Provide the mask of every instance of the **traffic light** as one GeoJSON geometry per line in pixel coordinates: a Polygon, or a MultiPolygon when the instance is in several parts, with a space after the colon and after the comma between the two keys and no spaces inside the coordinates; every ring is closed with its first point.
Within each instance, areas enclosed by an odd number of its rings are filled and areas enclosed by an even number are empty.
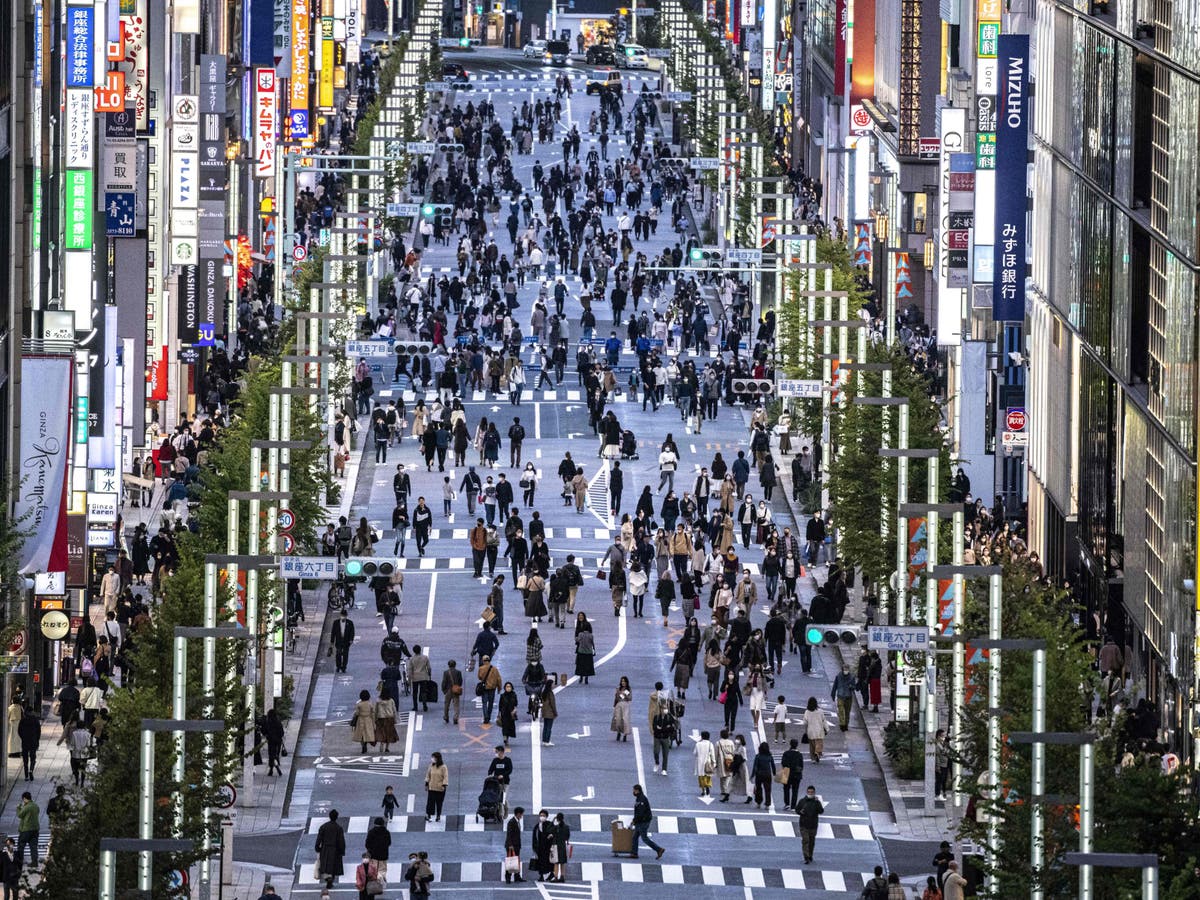
{"type": "Polygon", "coordinates": [[[462,152],[464,148],[461,143],[439,142],[436,146],[437,151],[445,153],[451,153],[462,152]]]}
{"type": "Polygon", "coordinates": [[[748,396],[752,398],[765,398],[771,396],[774,392],[774,383],[771,379],[733,378],[731,385],[733,394],[739,396],[748,396]]]}
{"type": "Polygon", "coordinates": [[[811,624],[806,627],[805,634],[806,643],[811,646],[834,646],[840,644],[850,646],[855,645],[858,641],[857,632],[850,630],[839,631],[836,627],[811,624]]]}
{"type": "MultiPolygon", "coordinates": [[[[459,38],[458,45],[463,48],[468,48],[470,45],[470,39],[466,36],[459,38]]],[[[481,7],[477,7],[477,15],[482,11],[481,7]]]]}
{"type": "Polygon", "coordinates": [[[344,563],[344,573],[346,578],[364,582],[378,578],[389,579],[397,570],[396,560],[387,558],[363,557],[347,557],[344,563]]]}
{"type": "Polygon", "coordinates": [[[694,247],[689,251],[688,258],[689,265],[697,267],[719,267],[723,258],[722,252],[718,248],[700,247],[694,247]]]}
{"type": "Polygon", "coordinates": [[[433,346],[431,342],[419,341],[406,341],[396,340],[393,345],[393,349],[396,355],[407,355],[411,357],[419,355],[427,355],[431,353],[433,346]]]}
{"type": "Polygon", "coordinates": [[[425,219],[444,228],[452,227],[453,221],[453,206],[448,204],[425,204],[422,208],[422,214],[425,219]]]}

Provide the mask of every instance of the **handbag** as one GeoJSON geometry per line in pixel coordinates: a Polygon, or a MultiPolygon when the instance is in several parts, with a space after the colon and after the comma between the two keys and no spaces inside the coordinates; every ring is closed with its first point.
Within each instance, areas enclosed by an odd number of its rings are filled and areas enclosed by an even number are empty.
{"type": "Polygon", "coordinates": [[[317,881],[321,880],[320,862],[318,861],[313,864],[313,879],[317,881]]]}
{"type": "Polygon", "coordinates": [[[477,682],[475,689],[475,696],[480,697],[484,695],[485,691],[485,687],[483,682],[477,682]]]}
{"type": "Polygon", "coordinates": [[[808,733],[804,733],[801,738],[801,743],[804,744],[808,744],[809,742],[809,738],[807,734],[808,733]]]}
{"type": "Polygon", "coordinates": [[[596,575],[597,579],[601,581],[605,581],[607,577],[606,571],[602,569],[598,570],[596,575]]]}
{"type": "Polygon", "coordinates": [[[516,583],[516,588],[519,590],[525,590],[527,586],[528,580],[527,576],[523,574],[518,576],[516,583]]]}
{"type": "Polygon", "coordinates": [[[704,775],[710,775],[714,772],[716,767],[714,760],[710,759],[705,760],[704,767],[704,775]]]}
{"type": "Polygon", "coordinates": [[[790,767],[781,767],[776,773],[774,777],[774,782],[782,784],[787,784],[790,777],[790,767]]]}
{"type": "Polygon", "coordinates": [[[718,702],[723,705],[727,699],[727,691],[723,690],[718,697],[718,702]]]}
{"type": "Polygon", "coordinates": [[[557,844],[551,846],[549,856],[551,864],[556,865],[560,863],[560,856],[557,844]]]}
{"type": "Polygon", "coordinates": [[[481,619],[485,622],[490,622],[494,620],[496,615],[494,609],[491,607],[485,607],[481,614],[481,619]]]}
{"type": "Polygon", "coordinates": [[[512,853],[505,857],[503,864],[504,873],[514,873],[519,875],[521,870],[521,861],[519,855],[512,853]]]}
{"type": "Polygon", "coordinates": [[[463,684],[451,684],[451,694],[454,696],[460,696],[463,692],[463,684]]]}

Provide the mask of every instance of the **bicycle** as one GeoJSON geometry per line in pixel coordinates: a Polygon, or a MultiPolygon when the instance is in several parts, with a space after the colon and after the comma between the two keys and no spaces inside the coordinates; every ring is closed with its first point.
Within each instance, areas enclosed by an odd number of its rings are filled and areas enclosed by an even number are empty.
{"type": "Polygon", "coordinates": [[[288,652],[295,654],[299,637],[299,631],[298,627],[299,621],[299,613],[293,613],[288,616],[287,623],[287,632],[286,639],[288,652]]]}
{"type": "Polygon", "coordinates": [[[401,676],[399,686],[402,696],[407,697],[411,695],[411,683],[409,673],[406,665],[400,665],[401,676]]]}
{"type": "Polygon", "coordinates": [[[328,606],[330,610],[337,611],[347,610],[354,607],[354,585],[339,579],[331,583],[328,593],[328,606]]]}

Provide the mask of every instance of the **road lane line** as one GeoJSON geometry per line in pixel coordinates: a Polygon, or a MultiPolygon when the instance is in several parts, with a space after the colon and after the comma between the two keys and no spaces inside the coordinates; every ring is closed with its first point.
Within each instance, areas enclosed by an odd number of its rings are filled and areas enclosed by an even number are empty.
{"type": "Polygon", "coordinates": [[[535,440],[541,440],[541,419],[540,412],[541,402],[534,402],[534,422],[535,440]]]}
{"type": "Polygon", "coordinates": [[[640,740],[640,732],[639,728],[635,726],[632,730],[632,735],[634,739],[636,767],[638,779],[638,783],[644,786],[646,785],[646,780],[643,755],[640,740]]]}
{"type": "Polygon", "coordinates": [[[433,627],[436,590],[438,576],[435,571],[430,578],[429,596],[425,626],[426,630],[431,630],[433,627]]]}
{"type": "Polygon", "coordinates": [[[540,730],[535,722],[530,722],[529,729],[531,737],[531,810],[535,817],[542,806],[542,776],[540,730]]]}

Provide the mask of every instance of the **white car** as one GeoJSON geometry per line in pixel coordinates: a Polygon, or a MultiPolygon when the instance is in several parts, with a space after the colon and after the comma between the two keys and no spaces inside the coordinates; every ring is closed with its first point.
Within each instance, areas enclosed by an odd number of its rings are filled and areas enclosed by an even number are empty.
{"type": "Polygon", "coordinates": [[[527,58],[542,59],[546,48],[546,41],[541,39],[528,41],[524,46],[522,50],[523,57],[527,58]]]}
{"type": "Polygon", "coordinates": [[[630,69],[647,69],[649,65],[648,58],[645,49],[639,45],[633,44],[618,44],[615,49],[618,66],[630,69]]]}

